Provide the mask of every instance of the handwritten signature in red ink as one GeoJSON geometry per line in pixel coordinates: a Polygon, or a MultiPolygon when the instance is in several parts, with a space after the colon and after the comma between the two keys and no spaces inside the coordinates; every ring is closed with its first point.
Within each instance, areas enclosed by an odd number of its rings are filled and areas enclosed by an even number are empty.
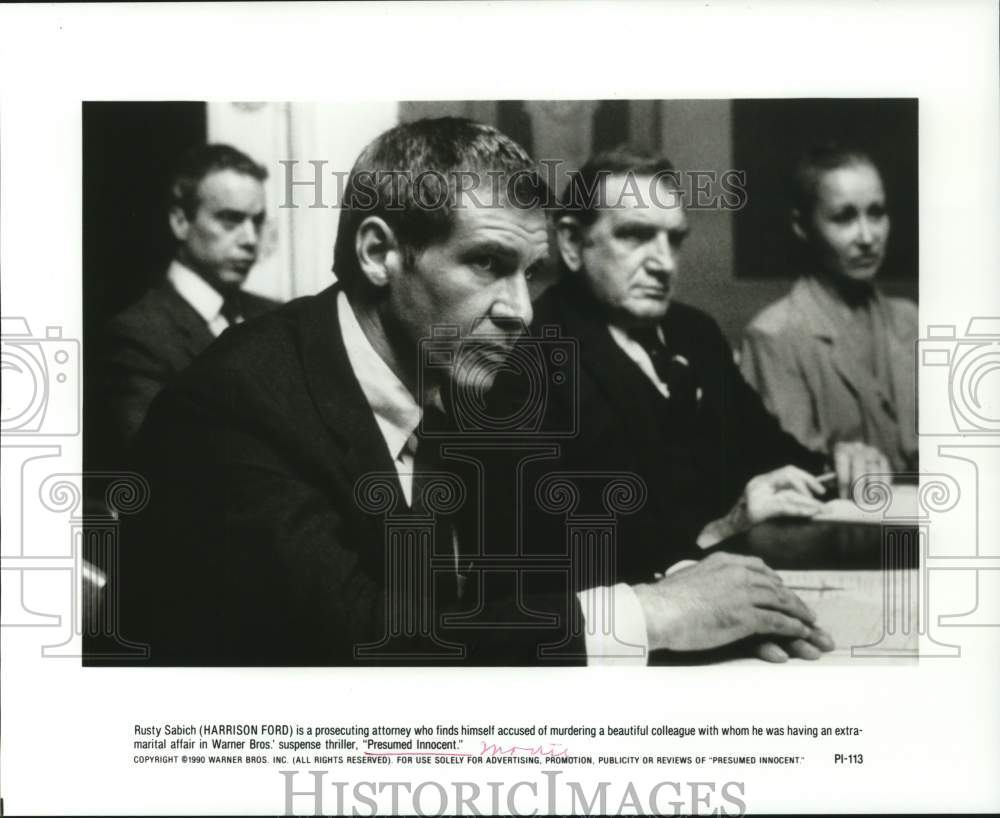
{"type": "Polygon", "coordinates": [[[530,746],[511,745],[507,746],[481,741],[482,746],[479,756],[522,755],[537,756],[562,757],[568,755],[568,748],[558,743],[541,744],[530,746]]]}

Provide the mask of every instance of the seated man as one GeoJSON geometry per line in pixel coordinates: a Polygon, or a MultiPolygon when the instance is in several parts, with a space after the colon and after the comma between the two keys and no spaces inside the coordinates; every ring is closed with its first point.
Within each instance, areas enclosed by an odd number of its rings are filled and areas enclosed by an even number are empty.
{"type": "MultiPolygon", "coordinates": [[[[576,434],[560,440],[560,468],[581,473],[631,472],[642,479],[647,497],[644,507],[619,520],[617,562],[607,581],[642,582],[682,558],[700,558],[700,547],[711,546],[761,520],[778,515],[809,516],[817,512],[824,489],[815,477],[829,466],[824,455],[807,449],[783,431],[741,376],[716,321],[703,312],[675,300],[681,246],[689,229],[674,170],[667,160],[613,151],[595,156],[568,182],[555,223],[561,278],[534,303],[534,335],[548,325],[578,344],[578,370],[561,372],[556,380],[576,380],[572,402],[563,398],[569,391],[552,390],[548,398],[546,427],[564,428],[576,422],[576,434]]],[[[853,445],[842,450],[838,469],[847,483],[867,464],[871,450],[853,445]]],[[[523,402],[525,384],[506,376],[493,394],[494,404],[514,407],[523,402]]],[[[531,523],[538,537],[553,536],[541,509],[531,523]]],[[[535,475],[548,466],[535,464],[535,475]]]]}
{"type": "Polygon", "coordinates": [[[174,172],[170,189],[169,225],[176,241],[175,253],[163,280],[110,322],[102,340],[99,390],[93,394],[103,420],[101,432],[110,451],[104,456],[108,465],[117,467],[140,427],[156,394],[182,371],[230,325],[262,314],[277,306],[275,302],[241,289],[257,258],[265,212],[264,183],[268,171],[241,152],[227,145],[214,144],[198,147],[181,158],[174,172]]]}
{"type": "Polygon", "coordinates": [[[333,258],[338,284],[228,332],[156,400],[139,439],[140,463],[150,483],[150,505],[123,531],[122,620],[125,637],[150,644],[153,663],[303,665],[430,663],[522,664],[590,662],[616,654],[604,646],[612,630],[644,660],[647,649],[707,649],[754,635],[789,639],[797,655],[812,656],[831,645],[806,606],[757,559],[713,556],[682,575],[632,586],[568,588],[559,573],[524,566],[515,593],[508,598],[485,580],[482,545],[489,535],[476,513],[491,502],[471,468],[455,481],[445,450],[466,445],[453,421],[463,395],[488,386],[532,314],[526,278],[544,263],[548,252],[543,186],[525,150],[491,127],[449,118],[398,125],[364,148],[347,181],[333,258]],[[426,362],[420,353],[429,337],[436,344],[426,362]]]}

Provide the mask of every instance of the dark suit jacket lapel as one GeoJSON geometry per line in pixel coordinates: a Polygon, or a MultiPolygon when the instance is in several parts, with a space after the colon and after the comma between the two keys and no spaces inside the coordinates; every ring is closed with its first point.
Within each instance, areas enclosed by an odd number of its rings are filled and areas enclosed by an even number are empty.
{"type": "Polygon", "coordinates": [[[635,451],[649,451],[657,448],[653,442],[660,437],[660,425],[654,413],[657,408],[656,402],[638,399],[637,395],[654,388],[645,375],[612,338],[605,322],[596,316],[585,295],[567,281],[556,286],[565,288],[560,299],[564,334],[579,340],[581,370],[591,379],[616,417],[628,421],[623,425],[634,439],[647,442],[635,451]]]}
{"type": "Polygon", "coordinates": [[[353,484],[364,475],[373,472],[396,473],[385,442],[349,361],[342,337],[337,308],[338,287],[334,285],[311,299],[300,314],[298,332],[303,371],[318,414],[334,442],[344,455],[343,461],[347,466],[347,477],[353,484]]]}
{"type": "Polygon", "coordinates": [[[177,330],[177,338],[182,348],[189,353],[192,359],[201,354],[213,341],[214,337],[201,315],[182,297],[168,280],[164,280],[156,289],[163,302],[164,311],[170,318],[177,330]]]}

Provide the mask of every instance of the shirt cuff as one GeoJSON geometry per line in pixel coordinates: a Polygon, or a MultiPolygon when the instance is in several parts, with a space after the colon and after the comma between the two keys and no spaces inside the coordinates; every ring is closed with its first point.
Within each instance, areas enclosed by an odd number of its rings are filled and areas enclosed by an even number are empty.
{"type": "Polygon", "coordinates": [[[587,666],[642,666],[648,664],[648,640],[643,612],[634,590],[628,584],[620,583],[613,586],[599,586],[578,592],[577,596],[583,612],[587,666]]]}

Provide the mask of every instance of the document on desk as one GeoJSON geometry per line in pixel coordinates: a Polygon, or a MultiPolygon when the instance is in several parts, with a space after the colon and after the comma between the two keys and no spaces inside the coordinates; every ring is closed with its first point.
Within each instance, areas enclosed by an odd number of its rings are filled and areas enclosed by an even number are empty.
{"type": "Polygon", "coordinates": [[[838,571],[834,570],[779,571],[786,587],[793,591],[816,612],[818,624],[830,633],[837,648],[826,658],[866,661],[879,656],[892,657],[897,661],[915,653],[918,645],[918,572],[915,568],[895,571],[869,570],[838,571]]]}
{"type": "Polygon", "coordinates": [[[849,498],[839,498],[827,502],[824,507],[814,518],[819,521],[879,524],[889,519],[913,519],[916,515],[918,507],[917,500],[918,487],[911,485],[896,485],[892,487],[887,503],[873,502],[869,505],[862,505],[849,498]]]}

